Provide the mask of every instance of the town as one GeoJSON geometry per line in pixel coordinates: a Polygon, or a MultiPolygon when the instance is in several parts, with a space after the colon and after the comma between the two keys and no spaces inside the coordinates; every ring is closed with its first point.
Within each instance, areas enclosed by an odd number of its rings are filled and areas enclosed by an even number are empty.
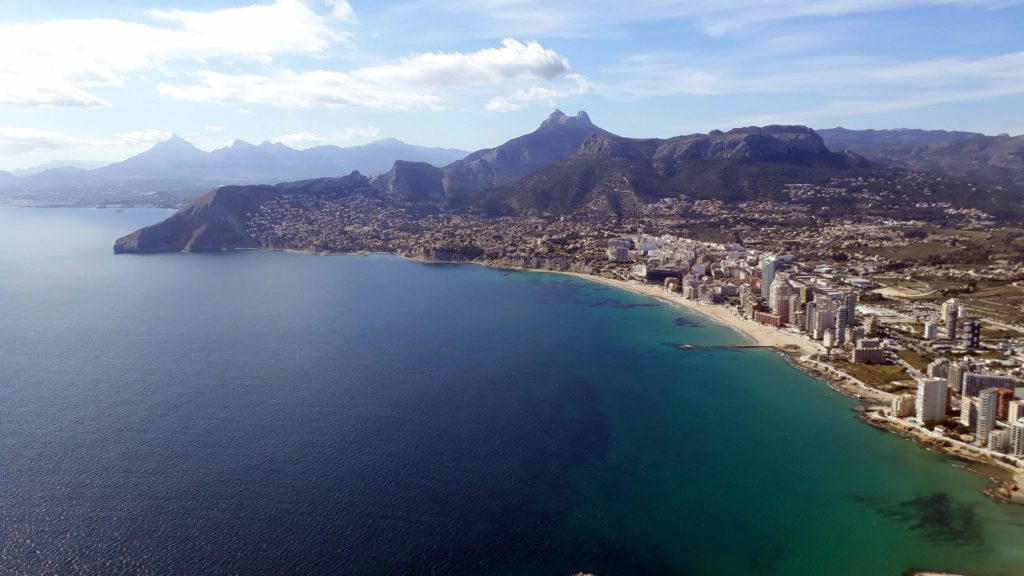
{"type": "MultiPolygon", "coordinates": [[[[865,401],[864,418],[871,423],[966,457],[1018,468],[1024,466],[1024,401],[1015,397],[1024,346],[1022,270],[1016,254],[998,254],[993,245],[1013,245],[1019,234],[982,211],[955,209],[941,203],[920,209],[940,214],[941,220],[827,215],[798,204],[768,201],[733,203],[679,197],[650,204],[634,217],[616,219],[581,216],[488,217],[468,211],[427,208],[389,195],[352,195],[336,196],[283,195],[261,205],[258,213],[247,214],[248,232],[262,247],[323,253],[390,252],[425,261],[470,262],[505,268],[577,273],[621,282],[623,287],[652,286],[699,311],[729,309],[737,322],[766,326],[799,341],[786,351],[791,361],[865,401]]],[[[865,183],[849,182],[826,186],[790,185],[786,192],[793,198],[821,198],[840,186],[859,187],[865,183]]],[[[884,203],[888,193],[865,194],[868,202],[884,203]]]]}

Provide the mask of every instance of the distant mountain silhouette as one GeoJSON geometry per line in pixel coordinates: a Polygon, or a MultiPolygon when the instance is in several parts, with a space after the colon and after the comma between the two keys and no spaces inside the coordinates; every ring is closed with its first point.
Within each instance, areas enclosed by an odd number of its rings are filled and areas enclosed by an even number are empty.
{"type": "Polygon", "coordinates": [[[389,170],[399,159],[443,165],[465,156],[467,152],[455,149],[421,147],[390,139],[347,148],[329,145],[297,150],[280,143],[266,142],[256,145],[237,140],[230,146],[207,153],[175,135],[146,151],[120,162],[89,170],[62,167],[48,169],[25,177],[0,176],[0,195],[26,197],[45,195],[57,203],[62,197],[83,199],[93,197],[100,203],[152,193],[170,193],[180,197],[197,196],[211,187],[230,184],[273,184],[278,182],[346,175],[353,171],[374,174],[389,170]]]}
{"type": "Polygon", "coordinates": [[[902,129],[894,130],[848,130],[843,127],[818,131],[832,150],[849,150],[883,163],[944,175],[982,180],[998,183],[1024,185],[1024,135],[1013,137],[1007,135],[989,136],[979,133],[936,130],[931,131],[902,129]]]}
{"type": "Polygon", "coordinates": [[[15,176],[22,177],[29,176],[53,169],[89,170],[106,166],[111,162],[62,160],[58,161],[50,162],[28,168],[12,170],[10,173],[15,176]]]}

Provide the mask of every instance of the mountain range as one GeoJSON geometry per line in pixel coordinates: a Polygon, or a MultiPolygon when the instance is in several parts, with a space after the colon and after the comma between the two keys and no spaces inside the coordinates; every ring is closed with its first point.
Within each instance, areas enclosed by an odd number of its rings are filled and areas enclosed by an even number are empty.
{"type": "Polygon", "coordinates": [[[213,187],[231,184],[260,184],[344,175],[356,170],[370,175],[389,170],[397,160],[419,161],[430,164],[444,165],[467,155],[463,150],[415,146],[393,139],[381,140],[364,145],[345,148],[329,145],[297,150],[280,143],[266,142],[256,145],[236,140],[231,146],[205,152],[176,135],[144,152],[120,162],[93,169],[58,167],[19,177],[8,172],[0,172],[0,197],[30,199],[61,204],[90,203],[129,203],[140,198],[149,199],[156,193],[168,203],[179,203],[197,196],[213,187]]]}
{"type": "Polygon", "coordinates": [[[1000,184],[1024,185],[1024,135],[1013,137],[1005,134],[990,136],[978,133],[937,130],[848,130],[841,127],[817,131],[832,150],[849,150],[879,162],[949,176],[966,178],[1000,184]]]}
{"type": "MultiPolygon", "coordinates": [[[[615,218],[637,216],[644,206],[661,198],[685,196],[729,201],[760,199],[790,201],[786,185],[795,183],[828,186],[837,179],[859,182],[857,190],[889,186],[897,192],[911,172],[875,162],[851,151],[833,152],[818,133],[804,126],[750,127],[663,139],[640,139],[620,137],[594,125],[584,112],[570,117],[557,110],[534,131],[493,148],[480,150],[440,168],[423,162],[396,161],[389,171],[371,178],[355,172],[343,178],[325,178],[268,186],[226,186],[214,190],[187,205],[167,220],[117,240],[116,252],[199,251],[251,247],[255,240],[246,233],[248,214],[257,212],[260,204],[278,196],[340,199],[359,195],[380,203],[383,199],[455,212],[463,210],[493,215],[610,217],[615,218]]],[[[1003,206],[1011,195],[1019,205],[1019,191],[974,191],[973,187],[942,186],[936,190],[904,191],[910,201],[961,201],[964,205],[1003,206]]],[[[804,203],[818,202],[832,210],[857,207],[854,200],[824,196],[804,203]]]]}
{"type": "Polygon", "coordinates": [[[526,213],[573,213],[582,209],[628,216],[644,203],[657,198],[682,194],[740,199],[764,194],[785,181],[814,179],[816,171],[854,170],[867,163],[861,156],[832,152],[814,131],[804,126],[781,126],[753,127],[660,139],[635,139],[618,136],[594,125],[584,111],[572,117],[556,110],[537,130],[493,148],[478,151],[442,168],[411,162],[400,162],[373,181],[383,191],[400,194],[412,201],[435,201],[457,206],[476,204],[493,214],[526,213]]]}

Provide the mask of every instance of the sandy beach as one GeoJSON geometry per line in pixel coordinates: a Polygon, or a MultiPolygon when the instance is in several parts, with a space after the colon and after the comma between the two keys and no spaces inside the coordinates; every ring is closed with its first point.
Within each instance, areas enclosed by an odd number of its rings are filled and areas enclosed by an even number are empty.
{"type": "Polygon", "coordinates": [[[657,299],[705,317],[716,323],[730,328],[737,332],[753,345],[768,347],[780,352],[792,365],[827,383],[835,390],[845,395],[878,404],[888,405],[895,395],[874,388],[826,363],[815,360],[809,356],[825,351],[822,346],[800,334],[756,323],[740,316],[734,307],[729,306],[705,304],[683,298],[681,294],[670,291],[658,286],[569,272],[560,273],[612,286],[657,299]]]}
{"type": "Polygon", "coordinates": [[[612,286],[657,299],[704,316],[715,322],[726,326],[742,334],[751,343],[761,346],[777,348],[782,351],[798,352],[804,354],[814,354],[821,351],[821,347],[801,335],[772,327],[755,323],[740,316],[733,307],[720,305],[702,304],[696,301],[683,298],[681,294],[670,291],[660,286],[630,282],[603,277],[569,272],[560,273],[612,286]]]}
{"type": "Polygon", "coordinates": [[[869,424],[907,438],[929,449],[942,452],[961,459],[980,463],[1001,470],[1000,478],[992,477],[993,485],[985,491],[990,497],[1010,503],[1024,504],[1024,494],[1020,491],[1024,483],[1024,470],[982,451],[927,433],[904,421],[887,417],[883,410],[895,395],[870,387],[846,373],[807,357],[821,351],[821,347],[803,336],[756,323],[739,316],[734,308],[720,305],[708,305],[685,299],[680,294],[671,292],[661,287],[583,274],[565,272],[565,274],[597,282],[661,300],[699,314],[735,330],[755,344],[778,349],[795,366],[826,382],[838,392],[870,402],[860,418],[869,424]]]}

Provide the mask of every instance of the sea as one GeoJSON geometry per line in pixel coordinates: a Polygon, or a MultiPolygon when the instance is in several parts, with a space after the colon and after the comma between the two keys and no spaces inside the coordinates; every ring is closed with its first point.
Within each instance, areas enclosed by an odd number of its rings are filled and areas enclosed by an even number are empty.
{"type": "Polygon", "coordinates": [[[981,493],[990,480],[951,459],[859,422],[856,404],[767,350],[727,348],[742,336],[694,314],[615,288],[554,274],[501,271],[472,265],[428,265],[386,255],[330,256],[251,251],[213,254],[113,255],[115,238],[168,216],[167,210],[1,208],[0,213],[0,575],[566,575],[898,575],[918,568],[980,575],[1024,575],[1024,508],[995,502],[981,493]]]}

